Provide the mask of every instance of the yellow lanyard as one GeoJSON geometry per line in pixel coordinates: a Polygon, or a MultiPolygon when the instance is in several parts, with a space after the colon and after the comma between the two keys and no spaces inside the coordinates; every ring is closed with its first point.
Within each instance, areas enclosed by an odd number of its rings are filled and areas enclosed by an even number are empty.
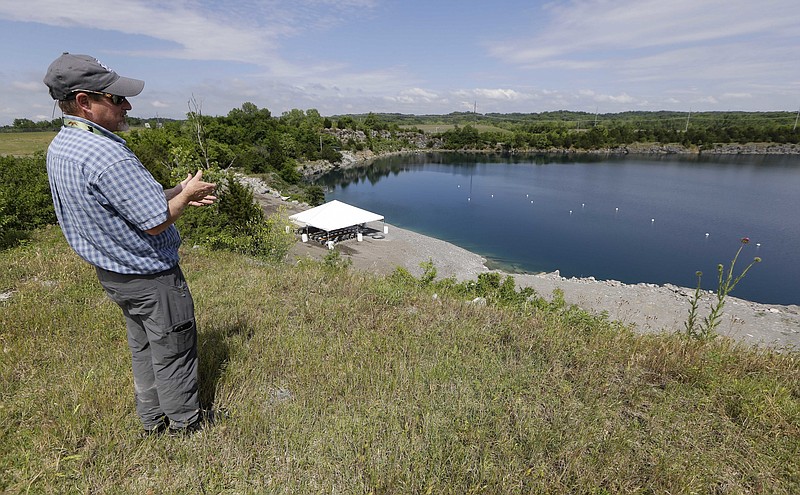
{"type": "Polygon", "coordinates": [[[64,126],[69,127],[73,127],[82,129],[93,133],[102,136],[106,136],[103,132],[98,129],[83,122],[65,116],[63,119],[64,126]]]}

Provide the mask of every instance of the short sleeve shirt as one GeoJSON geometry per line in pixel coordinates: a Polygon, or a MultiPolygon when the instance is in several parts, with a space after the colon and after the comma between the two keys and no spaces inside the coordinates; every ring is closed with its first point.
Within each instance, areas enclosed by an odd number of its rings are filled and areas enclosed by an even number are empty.
{"type": "Polygon", "coordinates": [[[69,116],[64,120],[77,122],[79,126],[64,126],[48,147],[47,169],[56,215],[68,242],[78,255],[91,264],[113,272],[125,274],[152,274],[170,269],[178,263],[178,251],[181,241],[174,224],[157,236],[144,232],[163,223],[168,217],[168,204],[162,187],[152,176],[120,137],[87,120],[69,116]]]}

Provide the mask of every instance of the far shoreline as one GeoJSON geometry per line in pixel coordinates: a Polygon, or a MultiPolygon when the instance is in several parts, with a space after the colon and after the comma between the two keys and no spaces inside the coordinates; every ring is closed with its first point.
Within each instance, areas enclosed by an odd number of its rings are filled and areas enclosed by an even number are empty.
{"type": "Polygon", "coordinates": [[[787,156],[800,155],[800,145],[787,143],[726,143],[711,145],[707,147],[688,147],[678,144],[636,143],[612,148],[591,149],[587,150],[570,148],[532,149],[462,149],[418,148],[376,153],[369,150],[357,152],[345,151],[341,152],[343,157],[341,163],[336,164],[323,160],[301,163],[298,167],[298,171],[307,180],[312,180],[333,171],[368,167],[378,160],[386,157],[433,153],[499,154],[520,155],[564,155],[573,156],[586,155],[590,156],[607,155],[621,156],[630,155],[654,156],[675,155],[697,156],[710,155],[783,155],[787,156]]]}

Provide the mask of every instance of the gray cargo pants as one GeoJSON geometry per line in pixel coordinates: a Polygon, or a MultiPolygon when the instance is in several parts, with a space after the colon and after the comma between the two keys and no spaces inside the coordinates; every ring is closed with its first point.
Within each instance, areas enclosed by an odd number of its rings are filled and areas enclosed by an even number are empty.
{"type": "Polygon", "coordinates": [[[145,429],[151,430],[161,425],[167,417],[171,428],[182,428],[199,419],[197,337],[193,300],[181,269],[177,264],[173,269],[150,275],[132,275],[120,274],[96,268],[99,281],[111,299],[120,306],[126,320],[128,342],[131,353],[136,405],[136,410],[145,429]]]}

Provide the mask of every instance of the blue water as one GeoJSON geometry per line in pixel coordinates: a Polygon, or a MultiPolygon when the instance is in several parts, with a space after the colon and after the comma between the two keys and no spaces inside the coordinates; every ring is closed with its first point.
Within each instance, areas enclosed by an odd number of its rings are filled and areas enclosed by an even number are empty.
{"type": "Polygon", "coordinates": [[[764,260],[751,269],[731,295],[753,301],[776,304],[800,304],[800,264],[797,256],[800,249],[800,156],[642,156],[630,157],[539,155],[505,157],[468,154],[432,153],[381,159],[369,168],[330,173],[317,182],[329,189],[325,200],[336,199],[384,215],[388,223],[450,242],[486,257],[492,266],[513,272],[550,272],[559,269],[562,276],[618,280],[627,283],[669,283],[690,288],[697,285],[696,271],[703,271],[703,288],[716,290],[718,263],[728,268],[744,236],[749,238],[736,264],[736,275],[757,256],[764,260]]]}

